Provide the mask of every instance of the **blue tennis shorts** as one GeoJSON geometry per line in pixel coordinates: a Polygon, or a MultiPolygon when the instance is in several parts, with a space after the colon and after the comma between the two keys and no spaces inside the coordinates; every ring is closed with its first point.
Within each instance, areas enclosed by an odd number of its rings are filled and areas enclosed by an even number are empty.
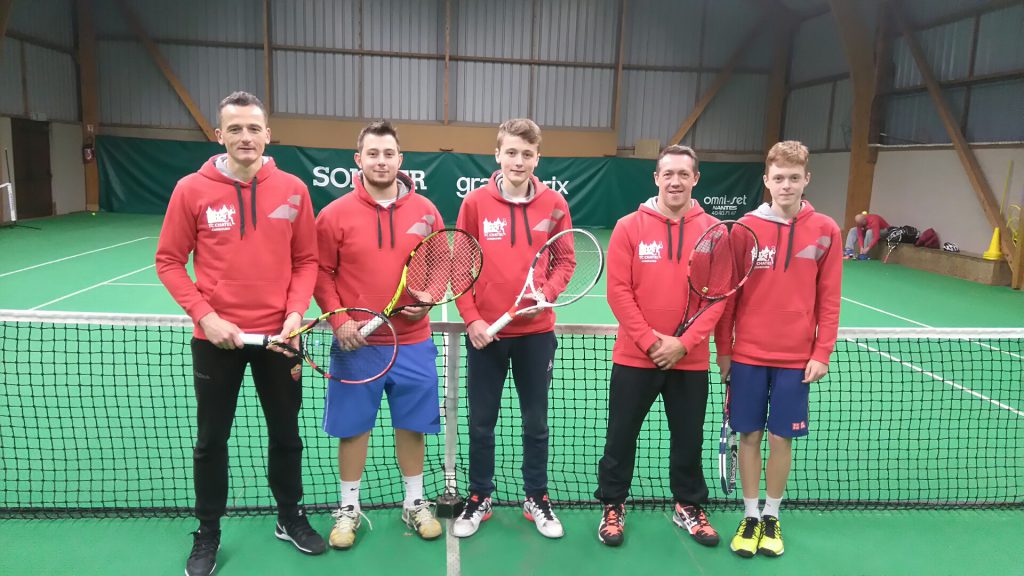
{"type": "Polygon", "coordinates": [[[749,433],[766,429],[776,436],[790,438],[806,436],[808,432],[809,408],[809,385],[802,382],[804,375],[804,369],[781,368],[749,365],[733,361],[731,369],[730,426],[738,433],[749,433]]]}
{"type": "MultiPolygon", "coordinates": [[[[436,435],[440,430],[440,404],[436,360],[438,352],[432,338],[418,343],[400,345],[393,367],[382,377],[365,384],[343,384],[329,379],[324,411],[323,428],[331,436],[342,438],[354,437],[369,431],[374,427],[384,392],[388,394],[388,404],[393,428],[436,435]]],[[[349,352],[340,351],[336,339],[332,346],[330,372],[345,378],[358,369],[360,355],[376,353],[368,347],[349,352]]]]}

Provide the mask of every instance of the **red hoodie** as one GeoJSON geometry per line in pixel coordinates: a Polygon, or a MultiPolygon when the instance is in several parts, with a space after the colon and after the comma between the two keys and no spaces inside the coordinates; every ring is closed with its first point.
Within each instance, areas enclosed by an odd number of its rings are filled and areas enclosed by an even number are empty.
{"type": "Polygon", "coordinates": [[[202,165],[199,171],[180,180],[173,191],[162,227],[155,258],[157,274],[175,300],[194,321],[196,338],[207,339],[197,322],[212,311],[249,333],[277,334],[281,329],[286,315],[293,312],[304,314],[309,305],[316,277],[316,243],[313,210],[306,185],[296,177],[278,169],[272,158],[267,158],[251,183],[239,182],[223,174],[214,164],[218,154],[202,165]],[[196,280],[194,284],[185,267],[192,253],[196,280]]]}
{"type": "Polygon", "coordinates": [[[863,228],[857,226],[858,247],[861,252],[865,252],[871,249],[880,239],[881,229],[885,228],[889,228],[889,224],[881,216],[874,214],[865,215],[866,222],[863,228]],[[866,229],[872,231],[872,244],[866,247],[864,245],[866,229]]]}
{"type": "MultiPolygon", "coordinates": [[[[466,231],[478,240],[484,252],[485,264],[473,291],[455,302],[466,325],[481,319],[489,324],[494,322],[512,306],[526,279],[526,273],[536,253],[552,235],[572,227],[567,202],[560,194],[548,188],[534,175],[531,180],[533,193],[528,201],[516,203],[503,197],[497,182],[501,172],[496,171],[485,186],[472,191],[465,197],[458,216],[457,227],[466,231]]],[[[519,336],[552,331],[555,321],[553,309],[546,309],[532,318],[517,317],[500,332],[500,336],[519,336]]],[[[554,295],[545,295],[554,300],[554,295]]]]}
{"type": "MultiPolygon", "coordinates": [[[[398,173],[399,198],[387,207],[382,207],[364,188],[361,175],[353,179],[354,190],[335,200],[322,210],[316,220],[317,239],[319,248],[319,268],[314,295],[321,310],[328,311],[344,307],[360,307],[381,312],[390,301],[400,281],[402,270],[411,251],[431,232],[444,227],[443,219],[435,206],[426,198],[416,193],[412,181],[404,173],[398,173]]],[[[399,314],[391,318],[401,344],[417,343],[432,337],[428,317],[411,323],[399,314]]],[[[336,329],[349,319],[341,315],[331,316],[332,326],[336,329]]],[[[398,302],[399,307],[414,300],[404,293],[398,302]]]]}
{"type": "MultiPolygon", "coordinates": [[[[620,219],[613,230],[608,249],[607,298],[612,311],[619,322],[617,338],[613,350],[613,362],[631,367],[656,368],[646,352],[657,340],[654,331],[671,336],[682,322],[689,291],[689,258],[698,237],[718,220],[704,211],[695,200],[680,222],[666,217],[657,210],[655,197],[639,207],[638,211],[620,219]]],[[[675,365],[673,369],[694,370],[707,370],[709,366],[708,337],[722,313],[723,305],[716,305],[700,316],[680,338],[688,353],[675,365]]]]}
{"type": "MultiPolygon", "coordinates": [[[[739,220],[754,230],[759,242],[759,253],[754,269],[744,286],[729,301],[716,335],[719,355],[733,355],[733,360],[752,365],[803,369],[810,358],[827,364],[837,339],[841,298],[842,244],[838,225],[830,217],[815,212],[809,202],[804,201],[801,210],[793,220],[788,222],[776,215],[767,202],[739,220]],[[734,326],[734,339],[730,338],[734,326]]],[[[732,245],[737,261],[748,263],[753,246],[749,234],[734,234],[732,245]]]]}

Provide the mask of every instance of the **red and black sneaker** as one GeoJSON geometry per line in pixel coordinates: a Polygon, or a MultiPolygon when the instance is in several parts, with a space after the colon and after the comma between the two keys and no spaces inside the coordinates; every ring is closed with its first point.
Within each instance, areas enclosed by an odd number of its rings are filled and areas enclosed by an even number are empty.
{"type": "Polygon", "coordinates": [[[624,539],[624,522],[625,512],[624,505],[620,504],[604,505],[602,519],[599,526],[598,536],[600,541],[604,544],[610,546],[617,546],[621,545],[624,539]]]}
{"type": "Polygon", "coordinates": [[[673,522],[680,527],[688,531],[691,536],[699,543],[706,546],[713,547],[718,545],[720,540],[718,533],[711,525],[704,510],[699,505],[691,504],[682,505],[677,502],[673,518],[673,522]]]}

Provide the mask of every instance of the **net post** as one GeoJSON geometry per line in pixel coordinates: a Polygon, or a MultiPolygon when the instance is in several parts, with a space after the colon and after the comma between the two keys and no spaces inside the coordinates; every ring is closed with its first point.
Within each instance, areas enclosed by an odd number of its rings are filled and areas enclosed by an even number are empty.
{"type": "Polygon", "coordinates": [[[455,517],[461,514],[464,503],[458,492],[456,469],[458,434],[458,409],[459,397],[461,346],[459,339],[461,329],[455,324],[446,323],[442,348],[445,357],[444,396],[444,432],[445,436],[444,453],[444,489],[437,499],[437,513],[438,517],[447,519],[449,537],[455,517]]]}

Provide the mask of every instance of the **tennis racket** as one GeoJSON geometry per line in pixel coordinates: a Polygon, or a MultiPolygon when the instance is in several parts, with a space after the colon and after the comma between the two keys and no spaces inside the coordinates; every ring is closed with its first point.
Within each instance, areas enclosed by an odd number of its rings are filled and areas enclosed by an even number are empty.
{"type": "MultiPolygon", "coordinates": [[[[480,275],[483,264],[483,252],[476,239],[462,229],[446,228],[431,233],[418,243],[410,253],[403,268],[399,284],[392,299],[382,312],[385,317],[392,317],[405,309],[443,304],[453,301],[469,291],[480,275]],[[396,306],[404,293],[409,295],[414,302],[401,306],[396,306]]],[[[364,338],[369,336],[384,323],[378,318],[368,321],[359,331],[364,338]]]]}
{"type": "Polygon", "coordinates": [[[889,258],[896,248],[898,247],[902,240],[903,232],[902,228],[895,228],[889,232],[886,238],[887,248],[886,253],[883,259],[883,263],[887,263],[889,258]]]}
{"type": "Polygon", "coordinates": [[[241,337],[245,345],[267,347],[272,345],[287,350],[300,357],[315,370],[326,378],[345,384],[362,384],[375,380],[388,372],[393,365],[397,355],[397,335],[391,322],[381,314],[364,308],[342,308],[324,314],[294,331],[288,336],[287,340],[299,336],[298,348],[277,340],[274,336],[242,333],[241,337]],[[340,330],[355,331],[372,322],[377,323],[377,327],[367,341],[368,345],[358,350],[358,364],[341,361],[335,368],[338,374],[329,372],[332,345],[335,335],[328,320],[336,315],[343,321],[340,330]]]}
{"type": "Polygon", "coordinates": [[[735,490],[738,461],[738,451],[737,436],[730,424],[730,412],[729,407],[731,387],[731,378],[727,376],[724,380],[725,390],[725,397],[723,409],[723,420],[720,434],[719,455],[719,475],[721,487],[725,495],[729,495],[735,490]]]}
{"type": "Polygon", "coordinates": [[[568,229],[554,235],[543,245],[535,256],[526,275],[523,287],[511,308],[486,329],[486,333],[493,338],[518,315],[538,310],[568,305],[580,299],[588,293],[597,282],[603,270],[604,254],[598,241],[590,232],[580,229],[568,229]]]}
{"type": "Polygon", "coordinates": [[[720,221],[708,228],[698,239],[689,258],[689,265],[687,303],[682,322],[675,333],[676,338],[681,336],[705,311],[734,293],[744,284],[752,272],[757,259],[759,247],[756,235],[750,227],[737,221],[720,221]],[[729,237],[737,233],[750,235],[752,242],[749,259],[738,265],[734,257],[729,237]],[[690,311],[694,301],[693,294],[697,294],[698,303],[692,315],[690,311]]]}

